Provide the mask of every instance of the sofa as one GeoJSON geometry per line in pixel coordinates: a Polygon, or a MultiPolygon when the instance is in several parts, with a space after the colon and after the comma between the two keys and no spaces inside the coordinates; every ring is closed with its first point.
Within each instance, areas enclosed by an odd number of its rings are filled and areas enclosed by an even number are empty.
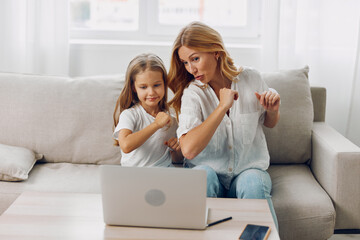
{"type": "MultiPolygon", "coordinates": [[[[9,73],[0,73],[0,215],[4,212],[21,193],[25,191],[68,192],[100,193],[99,166],[103,164],[120,164],[121,155],[118,147],[113,145],[112,134],[112,115],[116,100],[123,86],[124,75],[84,77],[75,78],[9,73]]],[[[261,74],[268,85],[276,89],[281,94],[281,118],[277,126],[271,130],[264,127],[271,159],[269,171],[273,183],[272,197],[279,224],[279,232],[281,239],[328,239],[336,229],[360,229],[360,149],[340,134],[325,122],[326,89],[319,87],[310,87],[308,77],[309,67],[261,74]]]]}

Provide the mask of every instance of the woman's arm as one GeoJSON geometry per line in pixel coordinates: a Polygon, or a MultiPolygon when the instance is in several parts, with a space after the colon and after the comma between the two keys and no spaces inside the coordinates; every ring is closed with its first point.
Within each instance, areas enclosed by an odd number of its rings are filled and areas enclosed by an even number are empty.
{"type": "Polygon", "coordinates": [[[237,91],[229,89],[224,88],[219,91],[220,101],[217,107],[204,122],[199,125],[180,137],[180,144],[183,155],[188,159],[193,159],[207,146],[220,123],[228,110],[229,110],[233,103],[233,101],[237,99],[238,95],[237,91]]]}
{"type": "Polygon", "coordinates": [[[131,130],[127,129],[120,129],[118,139],[120,148],[121,148],[124,153],[129,153],[141,146],[149,138],[159,129],[165,126],[171,122],[171,117],[167,114],[163,112],[159,112],[156,116],[155,121],[143,129],[134,133],[131,130]]]}
{"type": "Polygon", "coordinates": [[[280,118],[280,113],[279,109],[280,105],[280,96],[277,92],[273,92],[269,90],[270,91],[265,91],[261,94],[260,94],[256,92],[255,94],[260,103],[264,108],[266,110],[264,122],[264,126],[271,128],[275,127],[278,122],[280,118]]]}
{"type": "Polygon", "coordinates": [[[264,123],[263,125],[269,128],[271,128],[275,127],[278,122],[280,118],[280,111],[271,111],[267,110],[266,113],[264,123]]]}

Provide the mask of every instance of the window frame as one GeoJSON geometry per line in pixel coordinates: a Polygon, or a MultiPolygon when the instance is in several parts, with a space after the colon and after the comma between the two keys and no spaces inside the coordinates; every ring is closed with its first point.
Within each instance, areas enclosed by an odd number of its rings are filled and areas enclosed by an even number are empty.
{"type": "MultiPolygon", "coordinates": [[[[139,0],[139,27],[137,31],[98,30],[94,29],[70,29],[70,41],[93,40],[111,41],[140,42],[152,42],[160,44],[163,42],[173,41],[176,35],[182,26],[167,26],[159,24],[156,18],[151,16],[157,16],[158,8],[158,0],[139,0]]],[[[215,27],[215,29],[219,31],[225,42],[234,43],[252,43],[257,42],[261,36],[261,20],[262,0],[248,0],[247,5],[248,10],[247,19],[248,24],[244,27],[215,27]]]]}

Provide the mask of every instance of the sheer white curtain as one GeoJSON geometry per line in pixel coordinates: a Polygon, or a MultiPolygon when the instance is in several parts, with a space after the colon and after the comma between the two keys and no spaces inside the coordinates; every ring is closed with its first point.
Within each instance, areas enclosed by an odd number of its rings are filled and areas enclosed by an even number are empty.
{"type": "Polygon", "coordinates": [[[360,146],[360,23],[359,21],[358,39],[357,54],[355,67],[354,80],[352,90],[352,95],[350,108],[350,112],[348,121],[348,125],[346,135],[350,139],[359,146],[360,146]]]}
{"type": "Polygon", "coordinates": [[[59,75],[68,76],[69,68],[69,55],[68,32],[68,1],[64,0],[0,0],[0,71],[5,72],[14,72],[44,74],[59,75]]]}
{"type": "Polygon", "coordinates": [[[298,68],[308,64],[310,67],[309,77],[311,86],[323,86],[327,88],[327,103],[326,118],[328,123],[352,140],[360,146],[360,138],[356,139],[352,136],[360,136],[360,124],[354,122],[356,117],[359,118],[359,111],[355,96],[360,96],[360,79],[356,70],[357,65],[359,33],[360,13],[360,1],[356,0],[281,0],[279,3],[279,23],[278,48],[278,69],[285,69],[298,68]]]}

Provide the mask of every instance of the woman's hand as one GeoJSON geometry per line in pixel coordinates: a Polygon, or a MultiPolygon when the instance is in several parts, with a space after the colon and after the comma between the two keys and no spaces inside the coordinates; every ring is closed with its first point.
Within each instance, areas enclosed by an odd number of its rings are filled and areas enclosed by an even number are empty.
{"type": "Polygon", "coordinates": [[[234,100],[237,100],[238,98],[238,93],[237,91],[226,88],[221,88],[219,92],[219,101],[221,102],[218,104],[226,109],[226,111],[232,107],[234,100]]]}
{"type": "Polygon", "coordinates": [[[255,94],[260,103],[264,108],[266,111],[266,113],[264,121],[264,126],[271,128],[275,127],[280,118],[280,114],[279,110],[280,104],[280,95],[277,93],[270,90],[269,91],[265,91],[261,94],[255,92],[255,94]]]}
{"type": "Polygon", "coordinates": [[[264,91],[264,92],[260,94],[256,92],[255,93],[256,96],[260,103],[264,108],[266,111],[275,112],[279,110],[280,104],[280,95],[277,93],[270,90],[268,91],[264,91]]]}
{"type": "Polygon", "coordinates": [[[164,112],[160,112],[156,115],[155,122],[159,128],[162,128],[167,125],[171,125],[171,119],[170,115],[169,115],[164,112]]]}

